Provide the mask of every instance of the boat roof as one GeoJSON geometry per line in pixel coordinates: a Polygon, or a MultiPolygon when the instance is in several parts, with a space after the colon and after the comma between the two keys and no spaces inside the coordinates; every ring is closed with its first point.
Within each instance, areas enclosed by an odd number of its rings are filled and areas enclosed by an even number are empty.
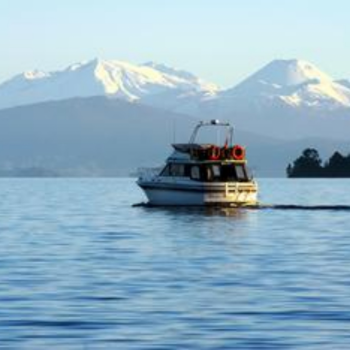
{"type": "Polygon", "coordinates": [[[212,147],[214,145],[212,144],[201,144],[189,143],[186,143],[182,144],[172,144],[173,147],[176,151],[184,153],[190,153],[192,149],[193,150],[206,150],[212,147]]]}

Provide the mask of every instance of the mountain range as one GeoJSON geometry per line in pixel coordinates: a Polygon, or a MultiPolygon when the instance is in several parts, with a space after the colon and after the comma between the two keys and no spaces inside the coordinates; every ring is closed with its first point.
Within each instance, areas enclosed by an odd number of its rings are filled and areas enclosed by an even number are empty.
{"type": "Polygon", "coordinates": [[[227,107],[247,100],[251,102],[263,104],[283,104],[294,107],[304,107],[324,109],[350,108],[350,80],[344,79],[336,81],[310,63],[302,60],[274,60],[236,86],[228,89],[220,89],[216,84],[205,81],[188,72],[152,62],[136,65],[123,61],[94,59],[94,60],[74,64],[61,71],[47,72],[36,70],[28,71],[16,76],[0,85],[0,108],[5,108],[41,102],[79,97],[106,96],[125,100],[131,102],[160,105],[166,100],[173,100],[173,108],[187,110],[186,101],[195,99],[199,103],[211,103],[215,101],[221,107],[227,107]]]}
{"type": "Polygon", "coordinates": [[[102,175],[124,174],[140,166],[144,166],[161,162],[165,156],[174,130],[183,141],[198,120],[218,118],[232,122],[235,127],[237,138],[247,145],[253,166],[259,175],[281,175],[287,163],[305,146],[317,146],[328,155],[333,148],[346,149],[350,126],[350,81],[346,79],[335,80],[310,63],[302,60],[274,60],[237,85],[227,89],[223,89],[188,72],[152,62],[136,65],[127,62],[95,59],[90,61],[74,64],[61,71],[49,72],[34,70],[20,74],[0,85],[0,170],[30,167],[43,167],[53,170],[58,169],[65,174],[102,175]],[[148,140],[141,147],[137,145],[140,140],[148,140]],[[123,153],[114,158],[121,148],[123,153]]]}
{"type": "Polygon", "coordinates": [[[140,65],[134,65],[130,63],[113,60],[108,61],[97,59],[90,61],[74,64],[63,70],[54,72],[46,72],[38,70],[28,71],[16,76],[0,85],[0,108],[6,108],[48,101],[61,100],[78,97],[106,96],[120,99],[130,102],[138,102],[148,104],[159,104],[164,98],[171,99],[180,99],[184,96],[189,97],[193,95],[200,98],[217,94],[218,88],[215,84],[208,83],[187,72],[151,62],[140,65]]]}

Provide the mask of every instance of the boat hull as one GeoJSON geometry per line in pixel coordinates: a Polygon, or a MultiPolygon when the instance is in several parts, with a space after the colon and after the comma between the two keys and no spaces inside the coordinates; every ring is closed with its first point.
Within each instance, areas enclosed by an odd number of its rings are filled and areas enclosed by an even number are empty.
{"type": "Polygon", "coordinates": [[[243,183],[214,183],[216,184],[199,183],[196,185],[188,185],[176,183],[171,184],[157,183],[146,183],[138,182],[139,186],[143,189],[149,201],[149,205],[166,206],[236,206],[253,205],[257,204],[257,186],[255,182],[243,183]]]}

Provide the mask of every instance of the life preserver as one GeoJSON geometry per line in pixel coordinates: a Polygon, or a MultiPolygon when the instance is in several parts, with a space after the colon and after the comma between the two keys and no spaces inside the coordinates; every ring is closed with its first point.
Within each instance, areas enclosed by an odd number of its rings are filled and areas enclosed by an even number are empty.
{"type": "Polygon", "coordinates": [[[245,151],[244,147],[243,147],[239,145],[235,145],[232,149],[231,154],[232,158],[236,160],[243,160],[245,157],[245,151]]]}
{"type": "Polygon", "coordinates": [[[212,146],[209,150],[208,155],[208,159],[211,160],[218,160],[220,159],[221,151],[219,147],[217,146],[212,146]]]}

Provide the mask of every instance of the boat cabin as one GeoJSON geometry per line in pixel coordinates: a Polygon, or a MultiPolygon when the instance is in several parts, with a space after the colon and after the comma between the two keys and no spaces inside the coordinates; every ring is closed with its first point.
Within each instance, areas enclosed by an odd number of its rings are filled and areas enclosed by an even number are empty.
{"type": "Polygon", "coordinates": [[[208,182],[248,182],[252,180],[248,173],[245,164],[241,162],[239,163],[231,162],[227,163],[219,162],[205,162],[188,164],[190,163],[169,162],[160,173],[160,176],[178,177],[182,177],[197,181],[208,182]]]}

